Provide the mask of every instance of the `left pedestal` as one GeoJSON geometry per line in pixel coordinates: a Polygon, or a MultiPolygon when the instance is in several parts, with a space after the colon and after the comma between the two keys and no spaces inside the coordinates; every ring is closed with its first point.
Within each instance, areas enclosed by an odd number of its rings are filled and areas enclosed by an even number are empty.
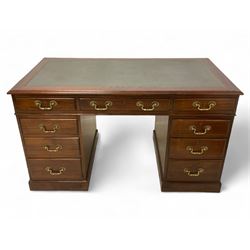
{"type": "Polygon", "coordinates": [[[96,119],[95,115],[83,115],[70,112],[63,112],[58,110],[59,104],[64,105],[65,109],[70,108],[69,102],[70,100],[42,98],[36,98],[14,97],[13,99],[16,111],[16,115],[21,136],[30,178],[29,185],[31,190],[79,190],[88,191],[98,134],[96,127],[96,119]]]}

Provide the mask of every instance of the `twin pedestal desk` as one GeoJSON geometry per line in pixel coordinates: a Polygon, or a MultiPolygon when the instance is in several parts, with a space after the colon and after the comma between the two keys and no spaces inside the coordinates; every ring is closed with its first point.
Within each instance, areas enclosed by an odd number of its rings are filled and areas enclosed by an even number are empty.
{"type": "Polygon", "coordinates": [[[96,127],[96,115],[155,115],[155,127],[153,135],[161,187],[161,191],[184,191],[219,192],[221,187],[220,179],[222,172],[231,130],[239,96],[242,92],[208,59],[99,59],[45,58],[8,92],[12,96],[25,154],[30,178],[29,185],[31,190],[88,190],[94,158],[98,135],[96,127]]]}

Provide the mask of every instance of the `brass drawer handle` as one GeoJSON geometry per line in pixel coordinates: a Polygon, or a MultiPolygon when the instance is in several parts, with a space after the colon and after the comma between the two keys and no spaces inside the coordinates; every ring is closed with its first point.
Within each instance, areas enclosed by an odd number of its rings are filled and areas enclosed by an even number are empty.
{"type": "Polygon", "coordinates": [[[104,103],[105,107],[101,108],[97,107],[97,105],[96,101],[91,101],[90,104],[90,106],[94,107],[95,110],[100,111],[104,111],[108,110],[108,108],[112,106],[112,102],[111,101],[107,101],[104,103]]]}
{"type": "Polygon", "coordinates": [[[157,107],[159,106],[159,102],[155,101],[154,101],[150,104],[152,104],[152,107],[150,108],[146,108],[144,107],[144,103],[142,101],[138,101],[137,103],[136,101],[136,106],[142,108],[140,109],[147,112],[148,111],[152,111],[157,107]]]}
{"type": "Polygon", "coordinates": [[[57,151],[62,150],[63,146],[62,148],[62,145],[55,145],[55,148],[53,149],[49,148],[51,147],[47,145],[41,146],[44,147],[42,148],[49,152],[59,152],[57,151]]]}
{"type": "Polygon", "coordinates": [[[49,103],[49,106],[48,107],[44,107],[42,106],[42,102],[39,100],[35,100],[34,102],[36,106],[37,107],[41,110],[45,111],[49,111],[53,109],[53,107],[57,106],[57,102],[55,100],[51,100],[49,103]]]}
{"type": "Polygon", "coordinates": [[[200,111],[208,111],[215,107],[216,106],[216,102],[214,101],[209,101],[208,104],[208,108],[201,108],[201,103],[198,101],[194,101],[192,105],[193,107],[198,109],[200,111]]]}
{"type": "Polygon", "coordinates": [[[48,130],[45,125],[41,124],[39,124],[39,127],[41,131],[47,134],[48,133],[54,133],[60,128],[59,125],[55,124],[51,130],[48,130]]]}
{"type": "Polygon", "coordinates": [[[206,146],[202,146],[200,149],[200,151],[194,151],[193,147],[191,146],[187,146],[186,149],[188,151],[192,154],[195,155],[200,155],[204,154],[204,152],[208,150],[208,147],[206,146]]]}
{"type": "Polygon", "coordinates": [[[45,169],[48,173],[49,172],[50,175],[55,176],[61,175],[62,173],[66,171],[66,168],[62,167],[57,170],[54,170],[54,169],[50,167],[46,167],[45,169]]]}
{"type": "Polygon", "coordinates": [[[188,170],[186,167],[184,170],[184,173],[188,173],[186,174],[191,177],[196,177],[200,176],[200,173],[204,172],[204,169],[203,168],[199,168],[196,172],[188,170]]]}
{"type": "Polygon", "coordinates": [[[191,125],[190,127],[189,125],[189,129],[193,131],[193,134],[198,135],[203,135],[208,134],[206,133],[212,129],[213,128],[209,125],[204,126],[204,131],[202,132],[197,132],[196,126],[195,125],[191,125]]]}

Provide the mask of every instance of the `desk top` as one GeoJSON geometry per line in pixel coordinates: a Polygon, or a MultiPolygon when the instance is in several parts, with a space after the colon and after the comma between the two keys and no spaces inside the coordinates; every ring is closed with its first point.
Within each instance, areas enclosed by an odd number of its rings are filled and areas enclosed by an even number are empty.
{"type": "Polygon", "coordinates": [[[227,94],[238,95],[243,93],[207,58],[183,59],[99,59],[61,58],[45,58],[7,93],[14,94],[113,94],[196,94],[210,94],[227,94]]]}

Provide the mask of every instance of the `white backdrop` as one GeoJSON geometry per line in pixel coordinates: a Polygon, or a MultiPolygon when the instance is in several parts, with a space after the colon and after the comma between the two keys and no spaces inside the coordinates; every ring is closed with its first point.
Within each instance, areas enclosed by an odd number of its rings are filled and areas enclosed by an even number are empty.
{"type": "Polygon", "coordinates": [[[250,198],[248,146],[249,133],[250,33],[249,25],[250,21],[247,2],[242,0],[200,1],[191,0],[187,1],[130,0],[52,1],[9,1],[0,1],[0,110],[1,114],[0,131],[1,138],[0,149],[1,154],[0,163],[1,176],[0,187],[0,249],[77,249],[81,248],[89,249],[193,249],[249,249],[250,198]],[[31,192],[28,188],[28,177],[25,160],[10,96],[5,93],[43,57],[209,57],[245,94],[240,99],[222,179],[223,185],[221,193],[160,193],[159,183],[152,139],[153,117],[109,116],[98,116],[98,128],[101,135],[98,144],[89,192],[31,192]]]}

